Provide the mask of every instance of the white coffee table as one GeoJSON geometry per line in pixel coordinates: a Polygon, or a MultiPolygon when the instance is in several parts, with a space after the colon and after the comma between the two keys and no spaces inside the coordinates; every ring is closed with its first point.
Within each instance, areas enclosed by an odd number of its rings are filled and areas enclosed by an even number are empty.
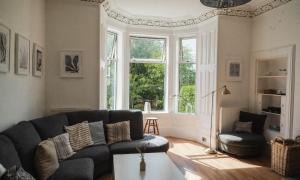
{"type": "Polygon", "coordinates": [[[166,153],[146,153],[145,156],[146,168],[146,172],[140,172],[139,166],[140,160],[140,154],[121,154],[113,156],[114,170],[114,179],[117,180],[185,180],[184,176],[170,159],[166,153]]]}

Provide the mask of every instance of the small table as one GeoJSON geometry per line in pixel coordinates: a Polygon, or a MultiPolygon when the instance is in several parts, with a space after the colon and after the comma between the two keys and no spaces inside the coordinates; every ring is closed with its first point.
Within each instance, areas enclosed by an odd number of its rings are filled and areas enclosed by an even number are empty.
{"type": "Polygon", "coordinates": [[[155,135],[159,135],[158,123],[157,122],[158,118],[156,117],[147,117],[146,119],[146,123],[144,129],[144,133],[149,133],[153,132],[155,135]],[[150,131],[150,129],[152,126],[153,131],[150,131]]]}
{"type": "Polygon", "coordinates": [[[146,153],[144,158],[146,163],[146,172],[140,172],[140,168],[139,166],[141,158],[140,159],[140,154],[118,154],[113,156],[114,176],[114,180],[184,180],[186,179],[173,162],[169,158],[166,153],[146,153]]]}

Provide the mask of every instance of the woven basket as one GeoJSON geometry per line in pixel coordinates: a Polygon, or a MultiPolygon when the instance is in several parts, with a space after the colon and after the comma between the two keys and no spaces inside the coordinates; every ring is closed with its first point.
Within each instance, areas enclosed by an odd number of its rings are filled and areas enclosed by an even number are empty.
{"type": "Polygon", "coordinates": [[[275,139],[271,141],[272,151],[271,168],[276,172],[281,175],[286,176],[292,176],[298,174],[300,171],[300,136],[297,136],[295,140],[289,139],[284,139],[280,137],[276,137],[275,139]]]}

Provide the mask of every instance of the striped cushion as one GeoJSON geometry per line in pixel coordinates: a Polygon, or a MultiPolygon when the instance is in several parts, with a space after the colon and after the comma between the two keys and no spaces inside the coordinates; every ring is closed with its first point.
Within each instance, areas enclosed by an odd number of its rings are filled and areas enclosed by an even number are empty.
{"type": "Polygon", "coordinates": [[[70,144],[69,138],[69,134],[68,133],[64,133],[64,134],[59,135],[53,138],[52,139],[53,143],[54,143],[57,154],[59,161],[61,161],[70,157],[75,153],[72,148],[70,144]]]}
{"type": "Polygon", "coordinates": [[[39,144],[35,153],[35,166],[41,180],[46,180],[59,168],[59,164],[57,155],[54,143],[50,140],[44,140],[39,144]]]}
{"type": "Polygon", "coordinates": [[[65,126],[65,129],[70,136],[70,144],[74,151],[77,151],[93,144],[93,143],[90,132],[89,125],[87,121],[83,121],[85,122],[80,123],[70,126],[65,126]]]}
{"type": "Polygon", "coordinates": [[[103,123],[102,121],[98,121],[98,122],[89,123],[89,126],[93,142],[94,142],[94,145],[106,144],[105,136],[104,132],[103,123]]]}
{"type": "Polygon", "coordinates": [[[116,142],[125,141],[131,141],[130,132],[130,121],[122,121],[122,122],[111,124],[107,124],[107,135],[108,143],[111,144],[116,142]]]}

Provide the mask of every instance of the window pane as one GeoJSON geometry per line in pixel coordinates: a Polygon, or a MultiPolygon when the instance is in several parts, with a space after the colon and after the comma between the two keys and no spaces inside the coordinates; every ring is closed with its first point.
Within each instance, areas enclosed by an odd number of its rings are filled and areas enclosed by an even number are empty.
{"type": "Polygon", "coordinates": [[[112,59],[116,58],[116,49],[117,43],[116,45],[117,41],[117,34],[112,32],[108,32],[107,34],[106,43],[106,58],[108,59],[112,59]]]}
{"type": "Polygon", "coordinates": [[[190,39],[181,39],[181,61],[186,62],[192,62],[196,61],[196,39],[194,38],[190,39]]]}
{"type": "Polygon", "coordinates": [[[106,79],[107,87],[107,108],[110,109],[115,109],[116,105],[116,62],[114,61],[108,61],[107,64],[107,81],[106,79]]]}
{"type": "Polygon", "coordinates": [[[195,88],[196,66],[195,64],[179,64],[179,95],[178,108],[178,112],[185,113],[194,113],[195,111],[195,88]]]}
{"type": "Polygon", "coordinates": [[[161,61],[161,60],[165,60],[165,46],[166,42],[165,39],[148,38],[136,37],[131,37],[130,40],[131,49],[130,50],[130,55],[131,59],[136,59],[134,60],[143,59],[155,59],[161,61]]]}
{"type": "Polygon", "coordinates": [[[140,63],[131,63],[130,66],[130,109],[137,109],[144,110],[144,102],[147,101],[151,103],[151,109],[155,111],[156,110],[164,110],[164,91],[165,69],[165,64],[160,64],[140,63]]]}

